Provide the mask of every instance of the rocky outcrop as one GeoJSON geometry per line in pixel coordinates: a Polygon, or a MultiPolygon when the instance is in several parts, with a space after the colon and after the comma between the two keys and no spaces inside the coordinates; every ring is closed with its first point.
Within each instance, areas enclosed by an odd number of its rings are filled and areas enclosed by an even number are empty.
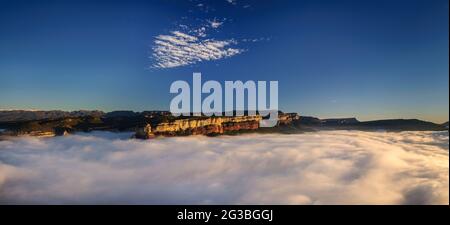
{"type": "Polygon", "coordinates": [[[199,117],[183,119],[176,119],[170,122],[164,122],[157,124],[153,127],[148,123],[145,127],[137,129],[135,138],[148,139],[157,136],[172,136],[195,135],[216,135],[230,132],[246,130],[255,130],[259,128],[259,123],[262,118],[261,116],[237,116],[235,117],[199,117]]]}
{"type": "Polygon", "coordinates": [[[57,136],[63,136],[71,133],[97,131],[108,131],[115,132],[130,131],[135,132],[135,138],[149,139],[160,136],[207,135],[213,136],[223,134],[237,134],[246,132],[269,133],[294,133],[310,131],[337,129],[358,130],[414,131],[418,130],[441,131],[448,130],[448,123],[440,124],[417,120],[384,120],[360,122],[356,118],[323,119],[301,116],[296,113],[284,113],[279,111],[279,119],[276,127],[260,127],[260,121],[268,118],[259,116],[239,116],[195,117],[191,116],[175,117],[168,111],[147,111],[136,113],[129,111],[116,111],[106,115],[99,111],[76,111],[72,112],[52,111],[38,111],[34,112],[22,111],[0,111],[0,138],[10,136],[42,136],[46,137],[57,136]],[[46,119],[32,119],[36,117],[46,119]]]}
{"type": "Polygon", "coordinates": [[[150,124],[147,124],[147,125],[141,128],[138,128],[135,134],[135,138],[142,139],[150,139],[156,136],[152,133],[152,129],[150,124]]]}
{"type": "Polygon", "coordinates": [[[55,127],[54,130],[54,135],[57,136],[64,136],[69,134],[70,131],[71,133],[71,128],[67,127],[55,127]]]}
{"type": "Polygon", "coordinates": [[[56,136],[55,133],[56,132],[50,131],[30,131],[32,132],[24,133],[20,134],[20,136],[27,136],[44,137],[52,137],[56,136]]]}
{"type": "Polygon", "coordinates": [[[11,136],[24,136],[43,137],[48,137],[63,136],[68,135],[71,130],[69,129],[71,128],[61,127],[55,127],[53,130],[52,128],[37,130],[26,130],[4,131],[3,134],[11,136]]]}
{"type": "Polygon", "coordinates": [[[291,124],[295,121],[299,120],[300,116],[296,113],[284,113],[280,112],[278,118],[278,125],[287,125],[291,124]]]}

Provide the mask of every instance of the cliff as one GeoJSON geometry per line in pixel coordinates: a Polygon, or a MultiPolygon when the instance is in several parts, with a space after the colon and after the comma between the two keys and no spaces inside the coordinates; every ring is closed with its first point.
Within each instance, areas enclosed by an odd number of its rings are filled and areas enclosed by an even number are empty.
{"type": "Polygon", "coordinates": [[[278,121],[278,125],[288,125],[294,122],[294,121],[298,121],[300,118],[300,116],[296,113],[287,113],[279,112],[278,121]]]}
{"type": "Polygon", "coordinates": [[[169,136],[192,135],[217,135],[236,131],[249,130],[257,130],[259,127],[259,123],[262,118],[261,116],[238,116],[234,117],[204,117],[181,119],[177,119],[171,122],[164,122],[157,124],[153,127],[149,124],[137,130],[136,135],[137,138],[148,139],[157,136],[169,136]]]}
{"type": "Polygon", "coordinates": [[[134,132],[136,138],[148,139],[158,136],[214,135],[227,134],[237,134],[250,132],[265,133],[295,133],[322,130],[355,130],[374,131],[383,130],[387,131],[448,130],[448,124],[439,124],[418,120],[382,120],[361,122],[354,118],[328,119],[300,116],[296,113],[284,113],[280,111],[278,123],[276,127],[259,127],[259,122],[263,119],[260,115],[252,116],[243,116],[195,117],[191,116],[181,117],[175,117],[166,111],[146,111],[142,112],[120,111],[105,113],[98,111],[76,111],[72,112],[54,111],[38,111],[34,112],[20,111],[0,111],[0,138],[6,136],[19,136],[23,135],[36,136],[61,136],[76,132],[105,131],[119,132],[123,131],[134,132]],[[35,117],[40,119],[33,119],[35,117]]]}

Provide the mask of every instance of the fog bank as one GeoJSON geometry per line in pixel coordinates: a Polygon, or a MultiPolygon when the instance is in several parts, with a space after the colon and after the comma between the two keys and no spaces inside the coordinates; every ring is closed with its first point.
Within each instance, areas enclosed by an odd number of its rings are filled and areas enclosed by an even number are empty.
{"type": "Polygon", "coordinates": [[[50,138],[16,138],[0,142],[0,204],[32,203],[55,204],[449,204],[449,145],[448,132],[403,132],[399,133],[346,131],[326,131],[293,135],[280,134],[209,137],[197,136],[141,140],[127,139],[127,134],[117,134],[105,132],[50,138]]]}

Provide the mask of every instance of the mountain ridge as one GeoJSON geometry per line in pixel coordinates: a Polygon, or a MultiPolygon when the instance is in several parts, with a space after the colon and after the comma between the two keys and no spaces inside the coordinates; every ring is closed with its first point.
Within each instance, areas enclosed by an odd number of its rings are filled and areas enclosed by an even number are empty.
{"type": "Polygon", "coordinates": [[[58,110],[52,111],[29,111],[17,110],[15,111],[0,111],[0,135],[13,136],[29,135],[34,136],[59,136],[76,132],[105,131],[126,131],[135,132],[135,137],[147,139],[157,136],[215,135],[228,134],[237,134],[250,132],[263,133],[298,133],[311,131],[328,130],[401,131],[439,131],[448,130],[448,125],[429,122],[416,119],[395,119],[364,121],[360,121],[355,118],[343,118],[321,119],[309,116],[300,116],[296,113],[285,113],[280,110],[278,125],[270,128],[259,127],[259,121],[264,118],[260,116],[204,116],[198,117],[188,116],[174,117],[169,111],[147,111],[137,112],[124,110],[118,111],[106,112],[95,110],[84,110],[68,112],[58,110]]]}

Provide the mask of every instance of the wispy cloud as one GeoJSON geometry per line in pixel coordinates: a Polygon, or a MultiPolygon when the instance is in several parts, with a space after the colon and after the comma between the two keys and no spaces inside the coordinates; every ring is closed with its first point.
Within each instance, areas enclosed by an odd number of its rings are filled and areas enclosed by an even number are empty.
{"type": "Polygon", "coordinates": [[[214,20],[208,20],[208,22],[210,26],[211,27],[215,29],[220,27],[220,26],[224,23],[216,19],[212,19],[214,20]]]}
{"type": "Polygon", "coordinates": [[[153,58],[155,62],[153,65],[154,68],[170,68],[194,64],[199,62],[217,60],[237,55],[243,52],[244,50],[233,46],[238,45],[237,41],[230,39],[225,40],[203,39],[206,35],[205,32],[205,28],[198,28],[201,30],[193,30],[196,36],[179,31],[173,31],[166,35],[159,35],[155,37],[153,49],[153,58]]]}
{"type": "MultiPolygon", "coordinates": [[[[152,62],[150,68],[165,69],[197,64],[201,62],[208,61],[218,60],[235,56],[247,51],[248,46],[242,46],[251,42],[257,42],[269,40],[268,38],[234,38],[233,35],[224,39],[223,35],[219,38],[213,37],[221,32],[221,29],[226,23],[234,21],[229,18],[222,18],[210,17],[209,10],[215,11],[204,2],[195,3],[194,8],[191,12],[197,11],[201,14],[208,18],[201,18],[198,16],[194,18],[182,17],[182,21],[175,22],[175,27],[171,29],[171,32],[155,36],[153,41],[151,58],[152,62]]],[[[237,4],[236,0],[227,0],[227,2],[233,5],[237,4]]]]}
{"type": "Polygon", "coordinates": [[[34,203],[49,204],[245,204],[449,204],[448,132],[403,132],[399,133],[346,131],[328,131],[293,135],[282,135],[276,134],[262,135],[225,136],[213,138],[198,136],[141,140],[127,139],[132,133],[121,134],[98,132],[52,138],[22,138],[0,141],[0,204],[34,203]]]}
{"type": "Polygon", "coordinates": [[[236,0],[225,0],[229,3],[234,5],[238,2],[236,0]]]}
{"type": "Polygon", "coordinates": [[[258,38],[246,38],[240,40],[243,42],[258,42],[269,41],[272,39],[269,37],[262,37],[258,38]]]}

